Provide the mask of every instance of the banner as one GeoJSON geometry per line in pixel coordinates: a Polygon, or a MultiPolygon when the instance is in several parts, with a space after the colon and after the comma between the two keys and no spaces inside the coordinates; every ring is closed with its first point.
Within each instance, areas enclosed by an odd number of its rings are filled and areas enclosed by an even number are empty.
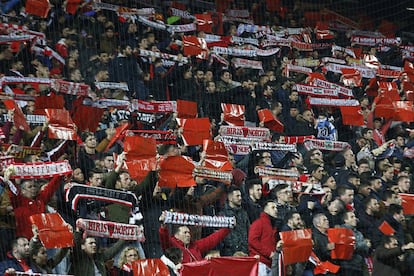
{"type": "Polygon", "coordinates": [[[189,63],[189,59],[187,57],[183,57],[166,53],[157,52],[141,49],[140,50],[139,54],[142,56],[144,56],[160,58],[173,61],[175,62],[179,62],[185,64],[189,63]]]}
{"type": "Polygon", "coordinates": [[[156,170],[157,162],[156,157],[157,153],[156,142],[153,138],[146,138],[139,136],[126,136],[124,142],[124,151],[127,157],[126,164],[129,173],[131,177],[139,183],[145,178],[148,172],[156,170]]]}
{"type": "Polygon", "coordinates": [[[312,73],[313,72],[312,69],[306,67],[294,65],[292,64],[287,64],[286,67],[286,77],[290,78],[289,77],[289,72],[295,72],[304,74],[308,75],[312,73]]]}
{"type": "Polygon", "coordinates": [[[189,146],[198,145],[202,145],[204,139],[211,139],[210,124],[209,118],[182,119],[177,118],[178,126],[183,129],[182,136],[185,145],[189,146]]]}
{"type": "Polygon", "coordinates": [[[259,119],[260,122],[263,122],[265,127],[271,130],[282,133],[284,131],[284,127],[283,123],[278,120],[269,109],[261,109],[257,111],[257,112],[259,119]]]}
{"type": "Polygon", "coordinates": [[[95,82],[95,87],[100,90],[103,89],[118,89],[124,91],[129,91],[128,84],[124,83],[106,82],[95,82]]]}
{"type": "Polygon", "coordinates": [[[229,171],[233,170],[233,167],[229,161],[228,152],[224,143],[220,141],[208,140],[207,139],[203,141],[204,164],[201,164],[207,168],[218,169],[221,171],[229,171]]]}
{"type": "Polygon", "coordinates": [[[344,125],[359,126],[365,126],[364,117],[360,106],[341,106],[340,109],[342,116],[342,122],[344,125]]]}
{"type": "Polygon", "coordinates": [[[279,233],[280,237],[283,242],[282,252],[283,260],[283,264],[286,265],[302,262],[306,262],[311,254],[313,245],[312,240],[312,234],[311,229],[300,229],[302,230],[284,231],[279,233]]]}
{"type": "Polygon", "coordinates": [[[190,158],[183,156],[170,156],[160,163],[159,179],[159,183],[158,181],[160,187],[169,187],[173,188],[178,187],[191,187],[196,185],[193,175],[193,171],[195,167],[190,158]]]}
{"type": "Polygon", "coordinates": [[[58,213],[44,213],[40,214],[30,215],[30,222],[38,228],[39,239],[46,248],[58,248],[73,247],[74,245],[73,234],[70,230],[70,226],[63,219],[58,213]]]}
{"type": "Polygon", "coordinates": [[[169,131],[153,130],[131,130],[135,135],[140,136],[146,138],[150,138],[155,139],[157,144],[174,144],[178,143],[176,141],[177,137],[176,136],[173,132],[169,131]]]}
{"type": "Polygon", "coordinates": [[[329,63],[324,66],[324,68],[325,70],[337,73],[342,74],[342,73],[341,69],[345,68],[352,69],[356,69],[360,72],[362,77],[364,78],[368,78],[370,79],[375,77],[376,75],[376,70],[370,68],[365,66],[358,65],[350,66],[338,64],[329,63]]]}
{"type": "Polygon", "coordinates": [[[233,58],[231,61],[234,68],[241,68],[254,69],[263,70],[263,68],[262,61],[258,61],[245,59],[239,58],[233,58]]]}
{"type": "Polygon", "coordinates": [[[334,83],[329,82],[318,78],[314,78],[312,81],[312,85],[319,87],[333,89],[340,95],[347,97],[354,97],[352,90],[352,89],[347,88],[334,83]]]}
{"type": "Polygon", "coordinates": [[[148,102],[141,100],[133,101],[135,100],[131,101],[131,110],[137,110],[142,112],[151,113],[159,113],[176,112],[177,110],[177,105],[175,101],[162,101],[148,102]]]}
{"type": "Polygon", "coordinates": [[[414,213],[414,194],[400,193],[399,194],[399,195],[402,201],[402,204],[404,215],[413,215],[414,213]]]}
{"type": "Polygon", "coordinates": [[[351,259],[354,252],[355,241],[355,237],[352,230],[347,228],[329,228],[327,231],[328,239],[330,243],[335,243],[335,248],[331,252],[331,259],[338,259],[347,260],[351,259]]]}
{"type": "Polygon", "coordinates": [[[173,224],[186,225],[206,227],[229,228],[233,228],[236,223],[235,217],[217,216],[210,216],[193,214],[181,213],[165,211],[165,215],[164,224],[173,224]]]}
{"type": "Polygon", "coordinates": [[[136,241],[141,242],[145,241],[144,233],[144,229],[142,225],[136,225],[119,223],[108,221],[81,219],[76,220],[76,226],[84,230],[87,236],[102,237],[116,239],[136,241]]]}
{"type": "Polygon", "coordinates": [[[243,105],[232,104],[226,103],[221,103],[221,108],[223,112],[224,116],[224,121],[228,123],[231,126],[244,126],[245,120],[245,106],[243,105]]]}
{"type": "Polygon", "coordinates": [[[72,210],[76,211],[77,205],[81,199],[95,200],[100,201],[115,203],[126,206],[131,207],[138,207],[138,200],[135,194],[131,192],[127,192],[118,190],[96,187],[74,183],[71,183],[66,191],[65,198],[66,202],[70,202],[72,210]]]}
{"type": "Polygon", "coordinates": [[[10,178],[15,179],[25,179],[50,178],[55,176],[59,176],[68,175],[72,174],[72,169],[70,165],[68,160],[62,160],[64,161],[52,162],[26,163],[15,163],[11,165],[14,172],[10,178]]]}
{"type": "Polygon", "coordinates": [[[90,89],[90,86],[86,84],[82,83],[77,83],[61,80],[57,80],[56,78],[52,84],[52,89],[53,89],[58,92],[65,94],[67,94],[79,96],[87,96],[90,89]]]}
{"type": "Polygon", "coordinates": [[[343,150],[351,148],[351,147],[347,142],[335,141],[325,140],[313,139],[309,139],[304,141],[304,145],[305,147],[308,151],[314,149],[324,150],[331,151],[343,151],[343,150]]]}
{"type": "Polygon", "coordinates": [[[138,259],[140,260],[133,261],[132,264],[132,268],[133,276],[151,275],[158,276],[170,276],[170,274],[168,266],[163,263],[161,259],[138,259]]]}
{"type": "Polygon", "coordinates": [[[353,99],[336,99],[320,98],[310,97],[309,99],[309,103],[310,105],[319,106],[359,106],[359,102],[357,100],[353,99]]]}
{"type": "Polygon", "coordinates": [[[195,167],[193,171],[193,176],[195,177],[199,177],[216,181],[222,182],[226,184],[230,185],[231,182],[233,177],[231,171],[224,171],[216,169],[209,168],[203,167],[195,167]]]}
{"type": "Polygon", "coordinates": [[[252,138],[256,140],[266,141],[270,141],[271,135],[269,129],[265,128],[253,127],[249,127],[229,126],[220,126],[219,133],[222,136],[238,137],[243,138],[252,138]]]}
{"type": "Polygon", "coordinates": [[[217,258],[212,258],[209,260],[204,260],[196,262],[187,263],[183,264],[183,267],[181,272],[181,276],[213,275],[233,275],[254,276],[258,276],[258,266],[259,260],[253,257],[219,257],[217,258]]]}
{"type": "Polygon", "coordinates": [[[313,139],[316,137],[312,135],[308,135],[310,136],[283,136],[283,139],[286,144],[303,144],[304,141],[308,139],[313,139]]]}
{"type": "MultiPolygon", "coordinates": [[[[44,124],[46,120],[46,116],[42,115],[37,115],[25,114],[24,116],[27,122],[30,126],[40,126],[44,124]]],[[[3,123],[7,122],[8,121],[12,121],[13,123],[13,118],[10,118],[9,114],[2,114],[2,117],[0,114],[0,122],[3,123]]]]}
{"type": "Polygon", "coordinates": [[[196,118],[197,116],[197,102],[182,100],[177,100],[176,104],[177,106],[177,117],[182,119],[191,118],[196,118]]]}
{"type": "Polygon", "coordinates": [[[7,110],[11,110],[13,113],[13,121],[16,128],[23,130],[26,132],[30,131],[30,128],[27,122],[23,112],[17,102],[13,100],[3,100],[4,105],[6,106],[7,110]]]}
{"type": "Polygon", "coordinates": [[[260,177],[280,177],[293,178],[297,179],[299,176],[299,172],[288,169],[286,169],[267,167],[257,166],[254,168],[254,172],[260,177]]]}
{"type": "Polygon", "coordinates": [[[297,152],[297,148],[295,144],[283,144],[279,143],[261,142],[256,142],[258,141],[252,143],[251,149],[254,151],[263,151],[261,150],[268,151],[280,151],[297,152]]]}
{"type": "Polygon", "coordinates": [[[338,93],[339,92],[334,89],[328,88],[323,88],[309,85],[301,84],[296,84],[292,87],[300,94],[313,96],[332,97],[338,97],[338,93]]]}
{"type": "Polygon", "coordinates": [[[48,127],[48,138],[52,139],[75,140],[77,139],[76,127],[72,120],[68,111],[64,109],[44,109],[49,122],[48,127]]]}
{"type": "MultiPolygon", "coordinates": [[[[26,156],[31,155],[39,155],[42,153],[42,149],[39,147],[22,146],[19,146],[15,147],[14,151],[9,154],[12,156],[16,159],[24,159],[26,156]]],[[[2,144],[1,146],[1,150],[5,153],[10,146],[10,144],[2,144]]]]}

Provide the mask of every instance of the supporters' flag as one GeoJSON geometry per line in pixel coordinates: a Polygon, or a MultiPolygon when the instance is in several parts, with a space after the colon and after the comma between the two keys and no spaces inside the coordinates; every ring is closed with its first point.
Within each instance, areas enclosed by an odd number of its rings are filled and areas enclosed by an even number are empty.
{"type": "Polygon", "coordinates": [[[260,122],[264,122],[264,126],[269,129],[280,133],[284,131],[284,126],[278,119],[273,116],[272,112],[268,109],[262,109],[257,111],[260,122]]]}
{"type": "Polygon", "coordinates": [[[35,99],[35,108],[36,110],[50,108],[59,109],[63,109],[64,107],[64,99],[63,95],[57,95],[54,93],[50,93],[50,95],[46,96],[37,96],[35,99]]]}
{"type": "Polygon", "coordinates": [[[182,276],[215,275],[238,275],[253,276],[258,275],[258,259],[251,257],[220,257],[216,258],[212,258],[209,260],[204,260],[196,262],[187,263],[183,264],[183,267],[181,273],[182,276]]]}
{"type": "Polygon", "coordinates": [[[309,258],[309,262],[313,263],[315,266],[314,271],[313,271],[315,275],[323,274],[327,274],[329,272],[336,274],[339,271],[340,267],[340,266],[334,264],[328,261],[322,262],[320,260],[312,250],[311,256],[309,258]]]}
{"type": "Polygon", "coordinates": [[[48,137],[53,139],[76,140],[77,136],[76,131],[76,127],[71,118],[68,111],[64,109],[44,109],[49,122],[48,127],[48,137]]]}
{"type": "Polygon", "coordinates": [[[197,116],[197,103],[195,102],[183,100],[177,100],[177,117],[180,118],[184,119],[189,118],[196,118],[197,116]]]}
{"type": "Polygon", "coordinates": [[[88,131],[95,132],[98,126],[104,112],[104,109],[90,106],[80,105],[76,107],[76,110],[73,114],[72,118],[77,127],[79,131],[88,131]]]}
{"type": "Polygon", "coordinates": [[[207,139],[203,141],[203,152],[205,153],[205,157],[204,159],[205,163],[204,166],[208,168],[213,168],[220,169],[224,171],[233,169],[231,164],[228,159],[228,153],[226,147],[224,143],[219,141],[209,140],[207,140],[207,139]]]}
{"type": "Polygon", "coordinates": [[[399,96],[397,84],[394,82],[379,82],[379,91],[381,94],[382,92],[384,96],[392,100],[393,101],[398,101],[400,100],[400,96],[399,96]]]}
{"type": "Polygon", "coordinates": [[[342,80],[345,86],[359,87],[362,86],[362,77],[360,72],[359,71],[359,70],[352,68],[341,68],[342,74],[342,80]]]}
{"type": "Polygon", "coordinates": [[[8,110],[13,110],[13,121],[16,128],[26,131],[30,131],[30,128],[22,111],[18,104],[13,100],[4,100],[3,102],[8,110]]]}
{"type": "Polygon", "coordinates": [[[384,235],[392,235],[396,232],[394,228],[386,221],[384,220],[380,225],[378,228],[384,235]]]}
{"type": "Polygon", "coordinates": [[[224,115],[224,121],[228,123],[229,125],[234,126],[244,126],[245,118],[245,107],[244,105],[240,105],[227,103],[221,103],[221,107],[224,115]]]}
{"type": "Polygon", "coordinates": [[[284,264],[287,265],[300,262],[304,262],[308,260],[311,254],[312,250],[312,236],[311,229],[300,229],[302,230],[297,230],[280,232],[280,237],[283,242],[283,256],[284,264]]]}
{"type": "Polygon", "coordinates": [[[141,136],[147,138],[151,138],[155,139],[157,144],[176,144],[176,135],[171,131],[151,130],[130,130],[136,135],[141,136]]]}
{"type": "Polygon", "coordinates": [[[334,37],[334,33],[328,29],[330,28],[326,22],[321,22],[319,21],[316,25],[316,38],[320,40],[324,40],[333,39],[334,37]]]}
{"type": "Polygon", "coordinates": [[[49,2],[49,0],[27,0],[26,2],[25,9],[26,13],[34,15],[41,17],[46,18],[49,12],[51,6],[49,2]]]}
{"type": "Polygon", "coordinates": [[[399,195],[402,200],[402,204],[404,215],[413,215],[414,213],[414,194],[400,193],[399,194],[399,195]]]}
{"type": "Polygon", "coordinates": [[[363,126],[364,124],[364,120],[361,108],[360,106],[342,106],[340,108],[342,116],[342,121],[344,125],[359,126],[363,126]]]}
{"type": "Polygon", "coordinates": [[[109,238],[116,239],[136,241],[142,242],[146,239],[144,237],[143,226],[134,225],[114,222],[108,221],[83,219],[76,220],[76,227],[83,229],[85,234],[89,236],[109,238]]]}
{"type": "Polygon", "coordinates": [[[182,156],[170,156],[161,162],[160,166],[159,177],[159,187],[169,187],[173,188],[178,187],[188,187],[195,186],[196,184],[192,174],[195,167],[189,158],[182,156]]]}
{"type": "Polygon", "coordinates": [[[347,260],[351,259],[354,251],[355,237],[351,229],[343,228],[329,228],[327,232],[329,242],[335,243],[335,248],[331,252],[331,259],[338,259],[347,260]]]}
{"type": "Polygon", "coordinates": [[[313,72],[311,73],[310,73],[306,79],[306,83],[308,83],[312,85],[314,79],[318,79],[326,81],[326,79],[324,75],[322,73],[318,72],[313,72]]]}
{"type": "Polygon", "coordinates": [[[395,111],[393,119],[396,121],[409,122],[414,122],[414,115],[413,102],[409,101],[395,101],[394,103],[395,111]]]}
{"type": "Polygon", "coordinates": [[[40,214],[30,215],[30,222],[38,227],[39,238],[43,245],[47,248],[60,248],[71,247],[74,245],[73,234],[70,230],[69,226],[58,213],[44,213],[40,214]]]}
{"type": "Polygon", "coordinates": [[[185,145],[191,146],[192,145],[199,145],[203,144],[203,139],[211,139],[210,126],[210,122],[208,118],[185,119],[176,118],[179,125],[183,130],[182,138],[183,138],[185,145]]]}
{"type": "Polygon", "coordinates": [[[212,18],[212,14],[195,14],[197,27],[197,31],[202,31],[206,33],[212,33],[213,23],[212,18]]]}
{"type": "Polygon", "coordinates": [[[141,259],[132,262],[132,267],[133,275],[136,276],[147,275],[168,276],[170,275],[169,268],[165,265],[161,259],[141,259]]]}
{"type": "Polygon", "coordinates": [[[113,136],[105,149],[105,151],[109,150],[115,142],[116,143],[119,139],[119,141],[123,140],[125,136],[128,129],[129,129],[129,125],[128,123],[124,123],[116,128],[115,130],[115,134],[113,136]]]}
{"type": "MultiPolygon", "coordinates": [[[[42,149],[39,147],[22,146],[18,146],[14,151],[10,153],[15,159],[22,159],[29,155],[39,155],[42,153],[42,149]]],[[[0,149],[5,153],[10,146],[10,144],[1,144],[1,148],[0,149]]]]}
{"type": "Polygon", "coordinates": [[[17,179],[24,179],[45,178],[50,178],[55,176],[59,176],[68,175],[72,174],[72,169],[67,159],[63,161],[51,162],[22,163],[14,163],[12,166],[14,173],[10,178],[17,179]]]}
{"type": "Polygon", "coordinates": [[[114,203],[126,206],[132,208],[138,207],[138,200],[135,194],[131,192],[127,192],[119,190],[109,189],[91,186],[74,183],[70,183],[66,192],[65,196],[66,202],[70,202],[72,210],[76,211],[79,201],[84,199],[91,200],[95,200],[99,201],[108,202],[112,204],[114,203]]]}
{"type": "Polygon", "coordinates": [[[127,158],[126,165],[131,177],[139,182],[140,182],[144,179],[148,172],[156,169],[156,155],[157,151],[156,142],[153,138],[146,138],[139,136],[126,136],[124,142],[124,150],[127,154],[127,158]]]}
{"type": "Polygon", "coordinates": [[[192,214],[185,213],[179,212],[180,213],[175,212],[165,211],[165,215],[164,222],[166,224],[173,224],[186,225],[206,227],[225,228],[234,228],[236,221],[235,217],[225,216],[212,216],[192,214]]]}
{"type": "Polygon", "coordinates": [[[187,56],[196,56],[201,55],[205,57],[207,56],[207,44],[205,40],[201,38],[199,38],[195,36],[183,36],[182,38],[184,51],[184,55],[187,56]]]}

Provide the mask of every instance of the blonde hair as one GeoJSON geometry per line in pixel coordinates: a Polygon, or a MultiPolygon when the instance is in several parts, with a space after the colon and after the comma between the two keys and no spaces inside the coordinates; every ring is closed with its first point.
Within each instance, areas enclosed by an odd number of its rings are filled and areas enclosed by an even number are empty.
{"type": "Polygon", "coordinates": [[[135,247],[127,247],[121,252],[118,264],[119,269],[120,267],[121,269],[123,265],[127,263],[127,256],[126,256],[128,251],[133,250],[137,253],[138,257],[138,259],[141,259],[141,257],[139,253],[137,248],[135,247]]]}

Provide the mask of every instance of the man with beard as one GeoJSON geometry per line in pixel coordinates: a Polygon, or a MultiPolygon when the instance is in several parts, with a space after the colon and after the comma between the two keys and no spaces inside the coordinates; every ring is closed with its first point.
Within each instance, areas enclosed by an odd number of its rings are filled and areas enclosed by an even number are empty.
{"type": "Polygon", "coordinates": [[[29,255],[30,251],[29,242],[27,238],[23,237],[19,237],[12,242],[12,249],[7,255],[6,260],[0,263],[0,275],[13,275],[17,272],[25,272],[32,273],[37,272],[34,265],[29,262],[29,255]]]}
{"type": "MultiPolygon", "coordinates": [[[[369,196],[371,197],[367,197],[364,201],[364,205],[365,207],[364,211],[358,214],[359,221],[358,226],[358,230],[366,237],[375,237],[373,236],[377,234],[378,229],[377,229],[379,221],[378,217],[377,216],[379,212],[380,208],[379,202],[376,198],[369,196]]],[[[377,244],[373,244],[374,246],[377,244]]]]}
{"type": "Polygon", "coordinates": [[[221,251],[221,255],[226,256],[232,256],[235,252],[240,251],[248,254],[247,240],[248,234],[248,229],[250,224],[247,212],[242,208],[242,197],[240,189],[238,187],[230,186],[228,193],[228,201],[220,214],[227,217],[236,217],[237,224],[236,226],[229,235],[227,235],[223,242],[223,247],[221,251]]]}

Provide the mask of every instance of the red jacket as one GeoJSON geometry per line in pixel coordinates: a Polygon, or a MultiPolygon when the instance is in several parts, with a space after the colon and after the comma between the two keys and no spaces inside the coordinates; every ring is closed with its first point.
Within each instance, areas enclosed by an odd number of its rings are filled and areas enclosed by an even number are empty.
{"type": "Polygon", "coordinates": [[[216,246],[230,233],[230,229],[226,228],[221,229],[214,233],[204,238],[195,241],[190,243],[186,248],[182,241],[170,235],[167,228],[160,227],[159,232],[162,249],[164,250],[171,247],[177,247],[181,249],[183,253],[183,263],[198,261],[203,260],[203,255],[216,246]]]}
{"type": "Polygon", "coordinates": [[[42,191],[39,192],[38,196],[34,199],[30,199],[21,195],[20,190],[18,195],[15,195],[11,192],[9,193],[14,211],[15,215],[16,227],[16,236],[23,236],[30,240],[33,235],[32,230],[32,224],[29,218],[31,215],[38,214],[46,212],[46,205],[49,201],[59,186],[61,182],[61,178],[55,175],[42,191]]]}
{"type": "Polygon", "coordinates": [[[272,228],[270,217],[266,213],[262,212],[259,219],[255,220],[250,227],[248,239],[248,244],[250,256],[260,255],[260,261],[270,267],[271,267],[271,261],[270,254],[276,250],[276,244],[277,240],[276,235],[277,235],[277,231],[276,227],[272,228]]]}

